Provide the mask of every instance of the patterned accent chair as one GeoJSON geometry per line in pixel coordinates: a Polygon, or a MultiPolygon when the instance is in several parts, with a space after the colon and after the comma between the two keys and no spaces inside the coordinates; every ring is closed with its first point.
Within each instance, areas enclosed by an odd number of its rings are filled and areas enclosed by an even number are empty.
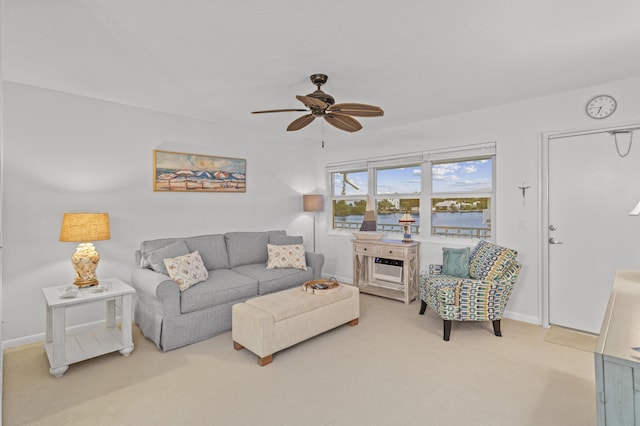
{"type": "Polygon", "coordinates": [[[469,278],[450,275],[443,275],[443,265],[430,265],[428,273],[422,271],[420,275],[419,295],[421,300],[420,315],[424,314],[427,305],[443,318],[444,324],[443,340],[449,341],[452,321],[492,321],[495,336],[501,337],[500,321],[522,266],[517,260],[517,251],[503,247],[481,240],[469,255],[469,278]]]}

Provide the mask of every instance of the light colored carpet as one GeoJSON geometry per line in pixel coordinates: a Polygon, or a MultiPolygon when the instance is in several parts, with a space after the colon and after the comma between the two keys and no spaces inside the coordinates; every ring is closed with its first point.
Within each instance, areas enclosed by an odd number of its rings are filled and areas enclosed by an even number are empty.
{"type": "Polygon", "coordinates": [[[503,319],[502,338],[494,337],[490,323],[453,323],[451,342],[442,341],[442,321],[430,310],[423,316],[418,315],[419,303],[410,305],[362,294],[360,325],[343,326],[275,354],[272,364],[260,368],[253,353],[233,350],[230,331],[197,344],[164,353],[134,330],[135,351],[127,358],[115,353],[72,365],[61,379],[49,375],[47,358],[40,344],[8,350],[5,354],[3,425],[419,425],[594,425],[596,421],[593,355],[584,351],[545,342],[545,328],[503,319]]]}
{"type": "Polygon", "coordinates": [[[598,338],[598,336],[554,325],[547,329],[545,336],[545,341],[547,342],[566,346],[592,353],[594,353],[598,338]]]}

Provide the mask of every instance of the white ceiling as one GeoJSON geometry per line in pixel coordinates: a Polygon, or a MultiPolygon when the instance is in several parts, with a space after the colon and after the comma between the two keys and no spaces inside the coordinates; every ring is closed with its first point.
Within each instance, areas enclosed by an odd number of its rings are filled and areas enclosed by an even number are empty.
{"type": "Polygon", "coordinates": [[[302,107],[295,97],[315,90],[307,77],[316,72],[330,75],[324,90],[341,102],[362,102],[381,106],[386,111],[383,118],[363,118],[364,131],[386,129],[439,116],[488,107],[640,75],[640,1],[636,0],[325,0],[4,0],[2,65],[6,80],[239,126],[276,123],[283,128],[301,113],[250,115],[253,110],[302,107]]]}

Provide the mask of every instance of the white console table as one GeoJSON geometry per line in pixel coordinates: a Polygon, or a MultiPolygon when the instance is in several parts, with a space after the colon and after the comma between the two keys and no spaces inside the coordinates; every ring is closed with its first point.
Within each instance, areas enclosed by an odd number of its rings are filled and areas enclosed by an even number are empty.
{"type": "Polygon", "coordinates": [[[640,359],[631,355],[631,347],[640,347],[640,271],[626,270],[619,270],[616,274],[595,352],[595,365],[597,420],[598,425],[640,425],[640,359]]]}
{"type": "Polygon", "coordinates": [[[416,299],[419,279],[419,261],[420,257],[419,250],[419,243],[414,241],[410,242],[405,242],[394,240],[378,240],[357,239],[353,241],[353,277],[354,285],[360,288],[361,292],[402,301],[407,304],[416,299]],[[376,279],[374,272],[375,258],[381,258],[404,261],[400,283],[376,279]]]}
{"type": "Polygon", "coordinates": [[[60,298],[61,289],[68,286],[51,287],[42,289],[47,304],[45,349],[50,363],[50,373],[56,377],[62,376],[67,370],[70,364],[108,353],[118,351],[125,356],[133,352],[131,302],[135,289],[118,279],[103,279],[99,282],[109,289],[102,292],[95,292],[95,287],[87,287],[80,289],[80,294],[72,298],[60,298]],[[106,302],[106,320],[104,324],[76,334],[67,334],[66,325],[66,309],[96,302],[106,302]],[[121,321],[121,327],[116,326],[116,301],[120,301],[121,321]]]}

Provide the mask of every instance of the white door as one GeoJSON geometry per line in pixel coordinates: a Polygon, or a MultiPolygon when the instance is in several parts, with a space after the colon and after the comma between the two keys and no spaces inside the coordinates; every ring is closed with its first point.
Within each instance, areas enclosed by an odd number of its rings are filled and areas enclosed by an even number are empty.
{"type": "MultiPolygon", "coordinates": [[[[640,199],[640,132],[636,131],[637,138],[628,155],[623,158],[618,154],[613,136],[607,132],[559,138],[549,140],[549,166],[548,185],[549,205],[548,229],[549,315],[548,323],[599,334],[615,272],[619,269],[640,269],[640,217],[628,214],[640,199]]],[[[618,149],[624,155],[628,147],[628,134],[618,134],[618,149]]]]}

